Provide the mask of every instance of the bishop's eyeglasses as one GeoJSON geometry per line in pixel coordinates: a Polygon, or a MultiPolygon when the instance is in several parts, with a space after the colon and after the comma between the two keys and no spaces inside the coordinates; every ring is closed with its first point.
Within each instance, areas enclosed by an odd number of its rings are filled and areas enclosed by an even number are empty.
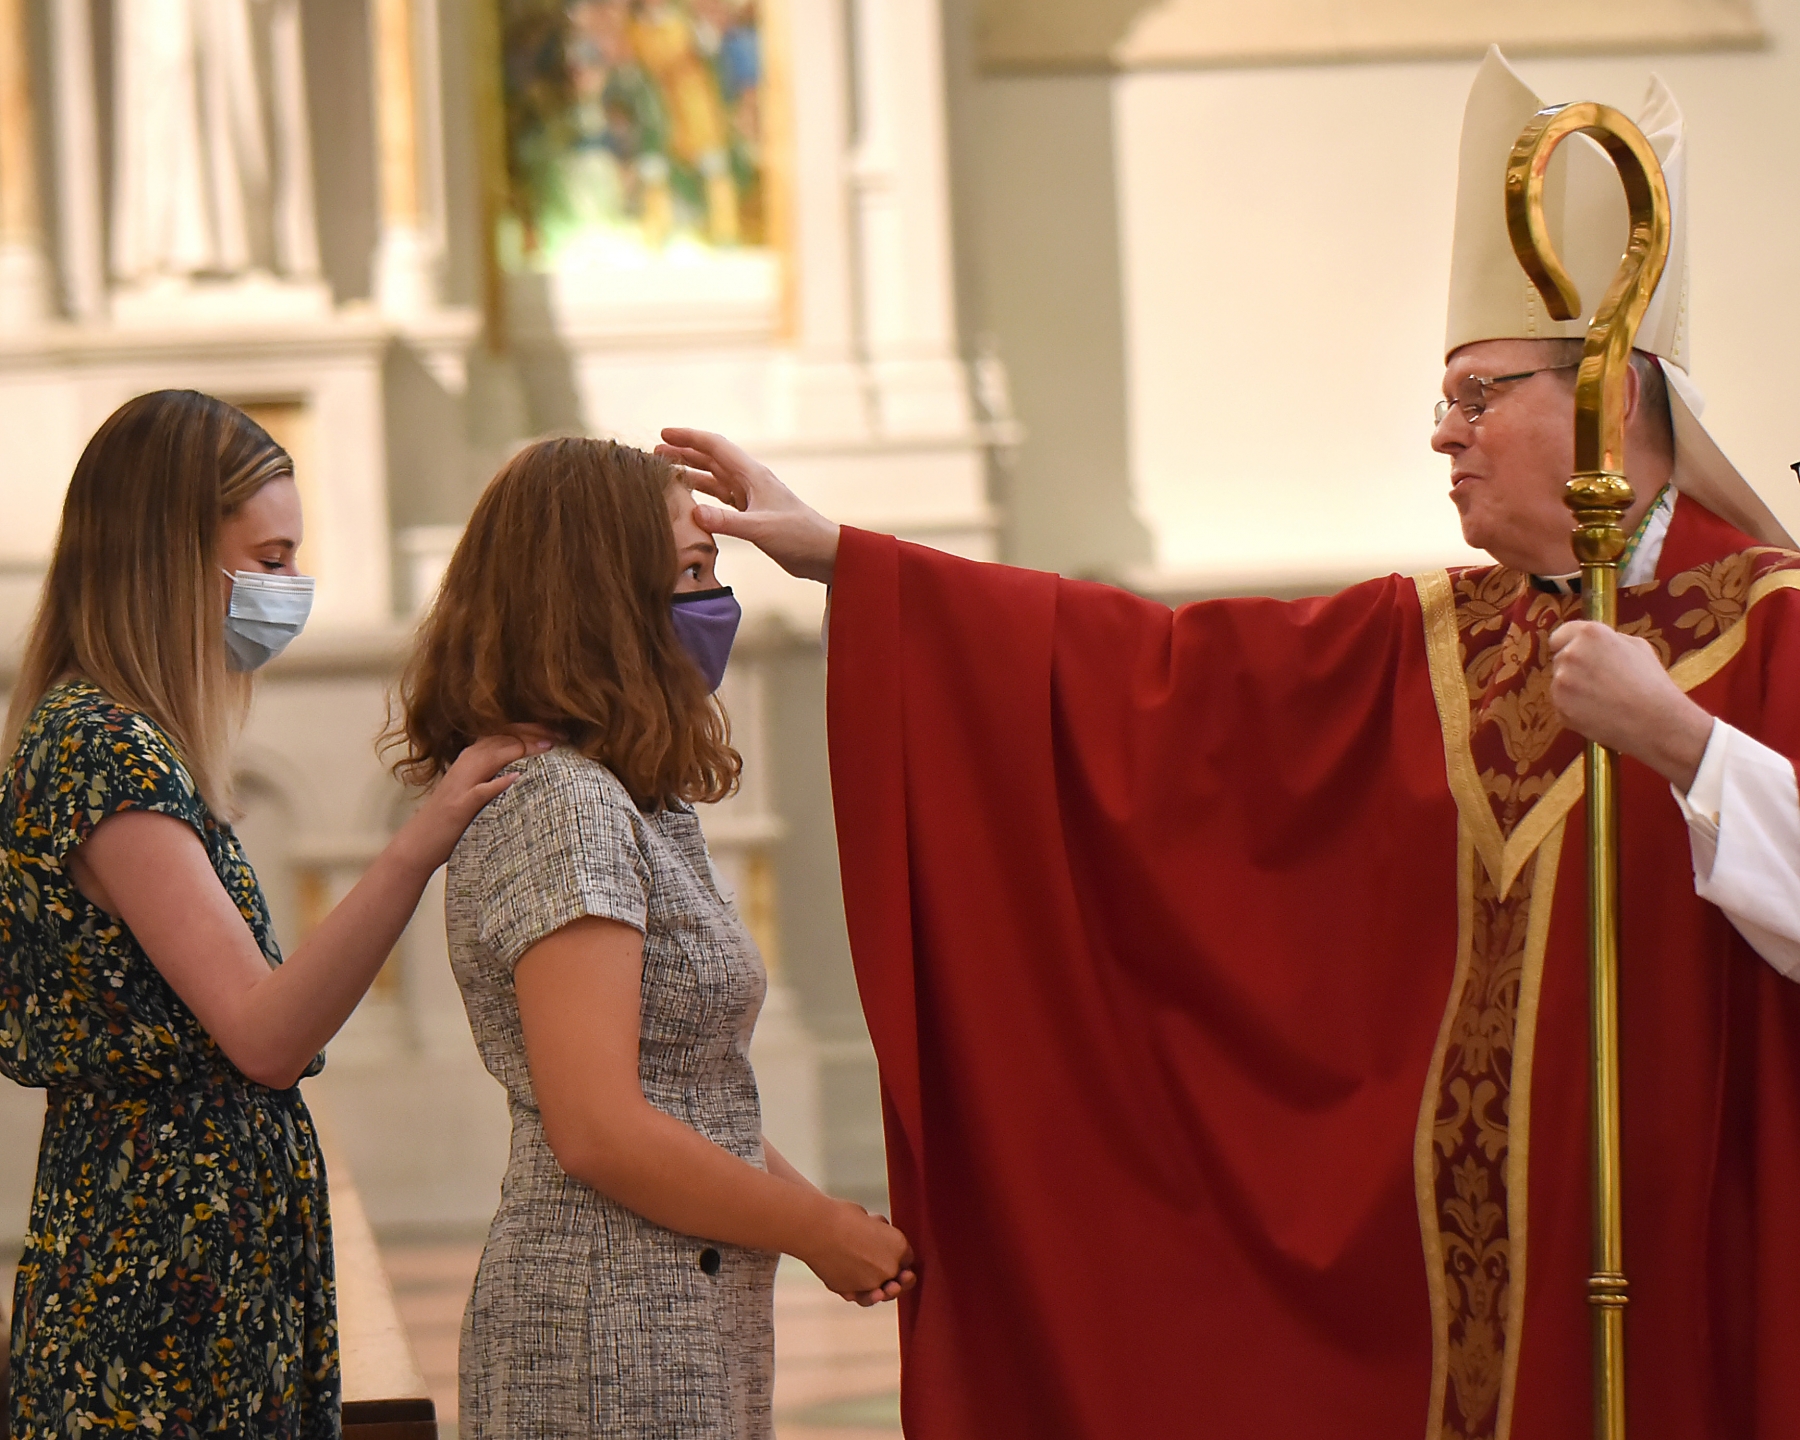
{"type": "Polygon", "coordinates": [[[1470,375],[1460,381],[1454,398],[1439,399],[1434,410],[1434,428],[1441,425],[1453,408],[1460,409],[1465,419],[1471,424],[1476,424],[1491,402],[1489,393],[1492,387],[1529,378],[1537,374],[1579,368],[1581,361],[1567,363],[1489,377],[1470,375]]]}

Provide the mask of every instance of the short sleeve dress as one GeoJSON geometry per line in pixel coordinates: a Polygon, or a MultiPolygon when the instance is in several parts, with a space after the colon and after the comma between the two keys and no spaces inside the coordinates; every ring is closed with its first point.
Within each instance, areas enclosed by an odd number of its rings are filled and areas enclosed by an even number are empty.
{"type": "Polygon", "coordinates": [[[753,1165],[763,1165],[760,1107],[747,1051],[767,983],[759,956],[714,875],[695,813],[686,805],[642,813],[611,771],[567,748],[519,762],[520,780],[485,807],[450,859],[446,910],[452,961],[483,1061],[508,1092],[512,1121],[511,1159],[462,1329],[460,1427],[464,1440],[675,1440],[765,1440],[771,1433],[773,1281],[777,1257],[660,1227],[562,1172],[546,1141],[530,1082],[513,982],[513,965],[538,940],[584,915],[618,920],[644,933],[638,1073],[648,1101],[753,1165]]]}
{"type": "Polygon", "coordinates": [[[230,827],[212,818],[169,739],[146,715],[115,705],[94,685],[78,680],[51,689],[28,722],[6,774],[0,817],[7,852],[0,873],[0,1074],[48,1093],[27,1239],[15,1285],[10,1421],[13,1440],[125,1431],[164,1438],[210,1435],[308,1440],[340,1434],[338,1369],[325,1178],[310,1118],[297,1089],[277,1092],[249,1081],[227,1060],[122,924],[89,902],[73,884],[66,858],[105,818],[133,808],[164,813],[190,824],[271,966],[281,960],[259,885],[230,827]]]}

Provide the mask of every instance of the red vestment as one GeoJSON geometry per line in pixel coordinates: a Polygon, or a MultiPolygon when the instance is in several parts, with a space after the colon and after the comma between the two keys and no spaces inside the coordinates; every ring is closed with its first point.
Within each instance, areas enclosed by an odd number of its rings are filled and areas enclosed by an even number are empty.
{"type": "MultiPolygon", "coordinates": [[[[894,1215],[918,1248],[922,1282],[902,1303],[905,1428],[920,1440],[1172,1436],[1583,1440],[1591,1433],[1585,884],[1580,745],[1549,707],[1546,638],[1578,606],[1499,568],[1375,580],[1328,599],[1160,605],[1102,586],[970,561],[846,529],[833,590],[829,692],[831,764],[850,937],[883,1082],[894,1215]]],[[[1800,1277],[1800,987],[1773,971],[1694,889],[1686,825],[1665,781],[1622,760],[1624,1145],[1629,1415],[1632,1440],[1791,1440],[1800,1434],[1800,1327],[1788,1297],[1800,1277]]],[[[1651,639],[1702,706],[1792,758],[1800,750],[1800,557],[1756,544],[1684,499],[1653,582],[1621,593],[1621,624],[1651,639]]]]}

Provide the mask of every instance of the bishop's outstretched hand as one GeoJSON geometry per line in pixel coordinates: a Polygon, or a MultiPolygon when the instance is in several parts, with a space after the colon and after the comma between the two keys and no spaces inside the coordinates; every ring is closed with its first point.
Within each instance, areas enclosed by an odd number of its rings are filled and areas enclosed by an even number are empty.
{"type": "Polygon", "coordinates": [[[730,507],[698,506],[694,517],[710,533],[736,536],[755,544],[792,575],[829,584],[834,574],[840,527],[801,501],[769,469],[725,437],[701,430],[672,427],[662,430],[663,442],[655,452],[687,469],[686,483],[730,507]]]}

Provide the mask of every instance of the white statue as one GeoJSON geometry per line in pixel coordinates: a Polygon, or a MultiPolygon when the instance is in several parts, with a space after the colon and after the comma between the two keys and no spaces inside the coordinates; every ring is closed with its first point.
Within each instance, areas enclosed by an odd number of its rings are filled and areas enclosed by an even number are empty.
{"type": "Polygon", "coordinates": [[[297,0],[114,0],[115,180],[112,220],[112,267],[115,279],[128,285],[202,277],[221,278],[260,273],[307,281],[319,272],[297,0]],[[269,76],[268,96],[258,78],[269,76]]]}

